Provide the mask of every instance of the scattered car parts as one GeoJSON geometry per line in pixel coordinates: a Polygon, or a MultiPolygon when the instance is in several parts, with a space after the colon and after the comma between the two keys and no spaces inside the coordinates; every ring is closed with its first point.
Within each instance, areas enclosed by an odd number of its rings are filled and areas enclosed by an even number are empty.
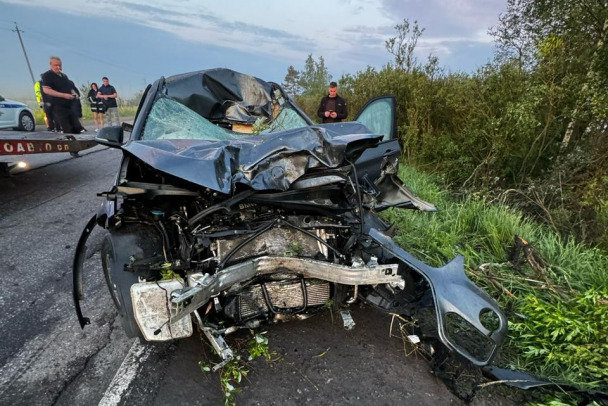
{"type": "MultiPolygon", "coordinates": [[[[196,322],[225,361],[233,357],[222,336],[240,328],[254,328],[264,323],[299,319],[330,305],[344,309],[358,299],[383,310],[409,317],[426,317],[428,322],[419,339],[430,338],[450,352],[481,366],[490,364],[507,333],[507,319],[496,303],[466,277],[462,256],[441,267],[433,268],[413,257],[390,238],[391,229],[376,214],[391,207],[434,212],[437,208],[414,195],[397,176],[400,151],[396,133],[395,98],[387,95],[371,100],[353,122],[315,125],[278,85],[222,68],[161,78],[147,88],[132,127],[106,127],[97,134],[98,143],[123,150],[123,158],[113,188],[99,194],[104,202],[84,230],[74,259],[74,299],[80,324],[84,327],[90,321],[82,315],[82,269],[87,239],[96,223],[107,231],[102,250],[102,264],[108,287],[128,335],[154,341],[182,338],[192,333],[192,319],[196,322]],[[494,323],[483,322],[489,315],[494,323]]],[[[347,311],[342,314],[346,329],[355,326],[347,311]]]]}

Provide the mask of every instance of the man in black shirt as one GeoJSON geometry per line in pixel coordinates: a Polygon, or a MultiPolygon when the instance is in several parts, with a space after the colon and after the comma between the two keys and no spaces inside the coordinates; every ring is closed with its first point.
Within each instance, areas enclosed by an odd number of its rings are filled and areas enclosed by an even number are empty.
{"type": "Polygon", "coordinates": [[[67,76],[62,71],[62,63],[60,57],[52,56],[50,59],[50,70],[46,72],[42,75],[42,91],[51,98],[52,109],[54,119],[58,121],[64,133],[69,134],[78,134],[81,129],[81,124],[75,121],[71,111],[72,100],[76,98],[76,94],[73,90],[73,85],[67,76]]]}
{"type": "Polygon", "coordinates": [[[102,99],[104,106],[106,117],[106,122],[108,126],[120,126],[120,122],[116,98],[118,97],[116,90],[113,86],[109,84],[109,79],[106,77],[102,77],[102,85],[99,89],[97,96],[98,98],[102,99]]]}
{"type": "Polygon", "coordinates": [[[347,101],[337,94],[337,86],[336,82],[331,82],[329,86],[328,96],[323,97],[319,106],[317,114],[322,119],[324,123],[340,122],[348,116],[347,101]]]}

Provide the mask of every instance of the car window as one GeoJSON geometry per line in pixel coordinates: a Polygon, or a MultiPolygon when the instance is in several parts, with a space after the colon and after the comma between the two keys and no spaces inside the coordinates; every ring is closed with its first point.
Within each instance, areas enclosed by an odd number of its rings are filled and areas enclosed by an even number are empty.
{"type": "Polygon", "coordinates": [[[284,107],[277,116],[270,124],[268,129],[262,131],[262,133],[269,133],[298,128],[308,126],[307,121],[294,110],[288,107],[284,107]]]}
{"type": "Polygon", "coordinates": [[[361,113],[356,120],[362,123],[375,133],[383,135],[383,142],[391,139],[393,120],[392,112],[393,108],[392,100],[389,98],[381,98],[370,103],[361,113]]]}
{"type": "Polygon", "coordinates": [[[219,127],[204,118],[180,103],[167,98],[159,98],[154,104],[147,118],[143,134],[143,139],[147,140],[168,139],[197,139],[215,141],[229,140],[238,138],[238,136],[219,127]]]}
{"type": "MultiPolygon", "coordinates": [[[[166,97],[162,97],[155,101],[147,118],[142,139],[147,140],[170,139],[195,139],[211,141],[217,141],[232,140],[252,136],[252,133],[240,132],[235,132],[219,126],[211,122],[179,102],[166,97]]],[[[260,133],[270,133],[307,126],[306,121],[294,110],[284,105],[279,112],[274,120],[267,126],[262,126],[260,133]]]]}

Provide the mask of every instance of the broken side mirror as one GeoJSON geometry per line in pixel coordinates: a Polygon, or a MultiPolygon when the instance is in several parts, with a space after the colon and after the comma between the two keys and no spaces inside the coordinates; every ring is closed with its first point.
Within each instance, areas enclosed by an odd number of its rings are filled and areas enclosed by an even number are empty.
{"type": "Polygon", "coordinates": [[[122,146],[124,133],[122,126],[111,126],[109,127],[105,127],[100,130],[96,136],[95,139],[98,143],[112,148],[119,148],[122,146]]]}

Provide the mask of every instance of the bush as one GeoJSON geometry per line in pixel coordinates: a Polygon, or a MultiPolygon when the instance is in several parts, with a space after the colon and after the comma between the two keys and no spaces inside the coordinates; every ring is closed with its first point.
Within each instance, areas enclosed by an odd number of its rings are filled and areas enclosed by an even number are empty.
{"type": "Polygon", "coordinates": [[[435,204],[440,211],[433,213],[423,213],[412,210],[389,210],[383,214],[384,219],[397,225],[396,241],[416,256],[436,266],[442,265],[457,254],[465,255],[467,274],[500,303],[510,320],[509,338],[498,361],[502,366],[511,367],[583,388],[608,389],[608,259],[605,252],[571,240],[564,242],[558,233],[546,226],[527,219],[522,212],[472,194],[457,200],[437,186],[446,180],[436,175],[427,175],[402,164],[399,175],[418,196],[435,204]],[[524,258],[514,256],[515,236],[525,239],[532,255],[524,258]]]}

